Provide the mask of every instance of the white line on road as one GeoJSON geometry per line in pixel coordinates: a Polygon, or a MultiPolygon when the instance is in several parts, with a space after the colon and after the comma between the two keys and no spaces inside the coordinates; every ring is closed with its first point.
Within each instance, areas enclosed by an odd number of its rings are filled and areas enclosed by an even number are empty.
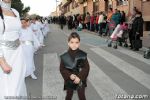
{"type": "Polygon", "coordinates": [[[44,54],[44,62],[43,77],[43,96],[50,96],[49,100],[50,99],[52,98],[51,97],[53,98],[54,96],[54,99],[51,100],[55,100],[64,100],[65,98],[65,92],[63,90],[63,80],[61,74],[60,76],[59,67],[59,59],[57,53],[53,53],[51,54],[44,54]]]}
{"type": "Polygon", "coordinates": [[[118,49],[118,51],[131,57],[143,62],[149,65],[150,65],[150,60],[146,59],[141,55],[135,52],[123,49],[119,48],[121,49],[118,49]]]}
{"type": "Polygon", "coordinates": [[[100,48],[92,48],[91,50],[95,52],[97,54],[102,57],[107,61],[113,65],[117,68],[119,69],[131,77],[137,81],[141,84],[145,86],[146,88],[150,89],[150,75],[149,75],[145,73],[141,70],[130,64],[115,56],[108,52],[107,52],[104,50],[100,48]]]}
{"type": "Polygon", "coordinates": [[[92,85],[98,93],[102,98],[104,100],[117,100],[116,96],[119,95],[124,94],[122,95],[127,95],[127,93],[114,82],[113,81],[110,77],[105,74],[93,61],[88,58],[90,65],[90,71],[88,79],[92,85]]]}

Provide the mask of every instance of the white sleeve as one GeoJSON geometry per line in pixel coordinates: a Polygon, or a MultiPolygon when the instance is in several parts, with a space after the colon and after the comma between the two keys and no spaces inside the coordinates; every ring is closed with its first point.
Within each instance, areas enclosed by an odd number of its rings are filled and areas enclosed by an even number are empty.
{"type": "Polygon", "coordinates": [[[3,57],[3,51],[1,42],[3,39],[3,27],[4,29],[2,19],[0,17],[0,57],[3,57]]]}
{"type": "Polygon", "coordinates": [[[40,43],[33,31],[31,30],[33,38],[33,46],[36,50],[40,47],[40,43]]]}

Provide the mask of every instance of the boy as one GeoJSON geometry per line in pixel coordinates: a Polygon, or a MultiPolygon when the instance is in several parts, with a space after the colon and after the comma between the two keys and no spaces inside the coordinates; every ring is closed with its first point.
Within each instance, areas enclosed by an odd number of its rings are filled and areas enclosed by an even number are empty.
{"type": "Polygon", "coordinates": [[[64,90],[66,90],[66,96],[65,100],[71,100],[73,95],[73,91],[77,89],[79,100],[86,100],[85,95],[85,87],[87,87],[86,80],[89,73],[89,64],[87,58],[87,54],[83,51],[79,49],[80,43],[80,39],[79,35],[75,32],[73,32],[68,38],[68,44],[69,48],[67,52],[66,52],[60,56],[61,60],[60,67],[60,72],[62,76],[64,79],[64,90]]]}

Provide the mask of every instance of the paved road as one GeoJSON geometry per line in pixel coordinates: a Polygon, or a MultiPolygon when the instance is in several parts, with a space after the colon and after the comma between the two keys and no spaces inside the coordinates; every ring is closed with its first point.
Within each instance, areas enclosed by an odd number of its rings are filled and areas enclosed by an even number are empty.
{"type": "MultiPolygon", "coordinates": [[[[88,86],[86,90],[86,94],[87,100],[150,100],[150,60],[144,59],[141,51],[137,52],[134,52],[128,49],[120,47],[117,50],[112,48],[108,48],[107,45],[106,39],[100,37],[86,32],[78,32],[81,37],[81,48],[88,53],[88,58],[90,65],[90,73],[88,79],[88,86]],[[142,98],[140,99],[133,99],[132,96],[136,96],[133,98],[142,98]],[[121,99],[123,98],[131,98],[129,99],[121,99]]],[[[44,100],[64,100],[65,95],[65,91],[63,91],[63,80],[59,72],[59,55],[63,53],[67,48],[67,36],[72,32],[65,29],[61,31],[57,25],[50,25],[51,31],[48,35],[45,40],[46,47],[40,50],[36,56],[35,54],[36,69],[37,67],[36,74],[38,76],[38,80],[33,80],[30,78],[26,79],[28,94],[34,97],[44,96],[45,97],[49,96],[49,99],[44,100]]],[[[73,100],[78,100],[76,91],[73,97],[73,100]]]]}

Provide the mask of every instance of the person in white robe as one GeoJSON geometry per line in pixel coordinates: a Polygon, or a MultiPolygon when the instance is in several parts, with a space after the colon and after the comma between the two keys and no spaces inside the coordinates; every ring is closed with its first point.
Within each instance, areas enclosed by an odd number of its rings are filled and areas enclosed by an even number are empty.
{"type": "Polygon", "coordinates": [[[31,28],[29,26],[29,20],[25,18],[23,18],[21,19],[22,27],[20,31],[20,40],[23,47],[23,51],[25,56],[25,61],[27,66],[26,73],[26,77],[31,76],[33,80],[34,79],[38,79],[37,78],[34,73],[35,69],[34,58],[34,48],[39,48],[37,47],[33,44],[38,44],[35,42],[37,42],[36,38],[37,39],[31,28]]]}
{"type": "Polygon", "coordinates": [[[48,22],[46,19],[43,24],[44,24],[44,29],[43,30],[44,32],[44,36],[45,38],[50,30],[49,27],[48,22]]]}
{"type": "Polygon", "coordinates": [[[46,46],[44,44],[44,38],[43,31],[42,31],[44,26],[42,24],[39,18],[37,16],[36,21],[37,22],[35,22],[39,30],[39,39],[42,46],[46,46]]]}
{"type": "Polygon", "coordinates": [[[41,38],[42,36],[42,32],[39,26],[36,22],[35,18],[33,19],[32,20],[31,26],[30,26],[32,30],[38,39],[38,41],[40,42],[41,48],[43,44],[43,39],[41,38]]]}
{"type": "Polygon", "coordinates": [[[21,27],[21,24],[19,14],[15,9],[11,8],[11,0],[2,0],[4,1],[0,1],[0,6],[3,13],[0,13],[4,15],[0,16],[0,90],[1,88],[0,95],[0,100],[11,100],[7,98],[11,97],[10,96],[14,97],[18,97],[22,100],[23,98],[20,97],[26,97],[27,95],[25,80],[26,69],[26,65],[24,61],[23,49],[21,45],[20,46],[19,35],[19,31],[21,27]]]}

